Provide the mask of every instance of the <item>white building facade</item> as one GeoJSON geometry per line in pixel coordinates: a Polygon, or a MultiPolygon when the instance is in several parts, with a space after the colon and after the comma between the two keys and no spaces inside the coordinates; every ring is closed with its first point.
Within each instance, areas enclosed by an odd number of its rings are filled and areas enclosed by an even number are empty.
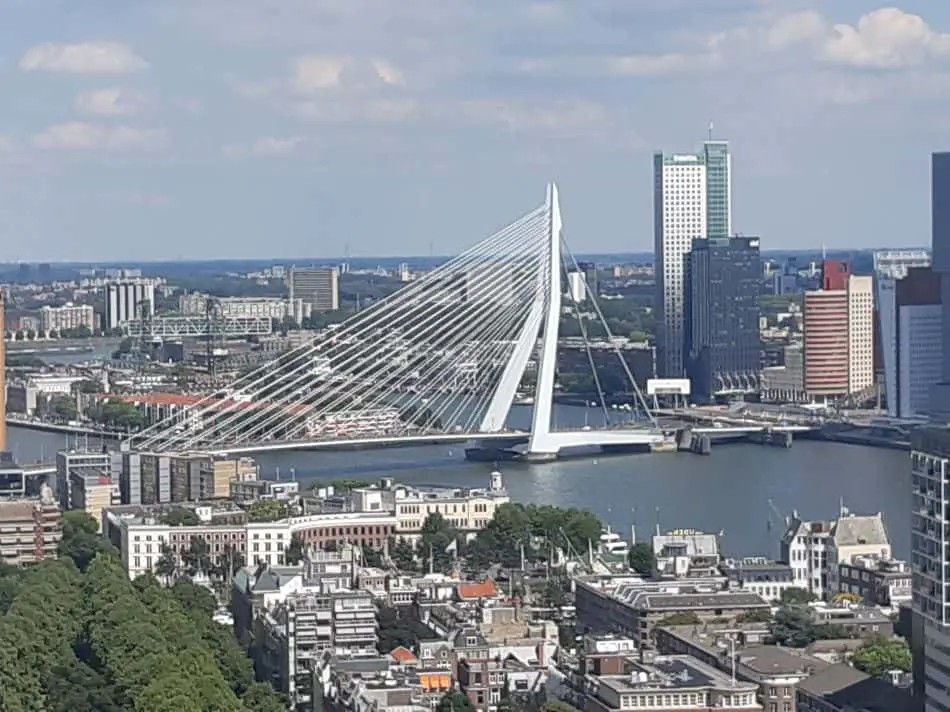
{"type": "Polygon", "coordinates": [[[849,386],[848,393],[857,393],[874,384],[874,298],[872,277],[850,275],[848,283],[848,291],[849,386]]]}
{"type": "Polygon", "coordinates": [[[684,371],[683,356],[685,296],[684,287],[684,257],[690,252],[693,240],[699,238],[727,238],[731,233],[731,160],[726,142],[707,141],[700,154],[654,154],[654,239],[657,327],[658,377],[679,379],[684,371]]]}
{"type": "Polygon", "coordinates": [[[141,318],[144,312],[150,317],[154,315],[155,305],[155,286],[153,282],[146,280],[127,281],[108,285],[106,295],[106,310],[104,328],[110,330],[120,328],[129,322],[141,318]]]}

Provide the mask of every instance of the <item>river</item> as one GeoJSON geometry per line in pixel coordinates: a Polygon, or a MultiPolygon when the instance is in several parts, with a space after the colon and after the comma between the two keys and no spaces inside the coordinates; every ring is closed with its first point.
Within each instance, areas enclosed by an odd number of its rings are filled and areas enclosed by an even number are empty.
{"type": "MultiPolygon", "coordinates": [[[[883,512],[896,556],[909,558],[911,498],[909,480],[909,455],[904,452],[814,441],[797,441],[790,450],[749,444],[714,446],[711,456],[680,454],[630,455],[586,458],[533,465],[504,463],[505,483],[514,501],[588,508],[625,534],[635,522],[638,536],[645,536],[659,523],[662,529],[689,528],[724,532],[724,547],[730,556],[763,555],[777,557],[782,526],[769,506],[769,499],[782,514],[797,510],[802,517],[812,519],[834,518],[842,501],[853,513],[883,512]]],[[[344,478],[375,479],[389,474],[404,483],[466,486],[487,485],[490,464],[465,462],[461,446],[423,446],[370,451],[279,453],[257,457],[264,477],[293,476],[302,481],[344,478]]],[[[67,436],[10,427],[10,448],[20,462],[53,461],[56,451],[67,445],[67,436]]]]}

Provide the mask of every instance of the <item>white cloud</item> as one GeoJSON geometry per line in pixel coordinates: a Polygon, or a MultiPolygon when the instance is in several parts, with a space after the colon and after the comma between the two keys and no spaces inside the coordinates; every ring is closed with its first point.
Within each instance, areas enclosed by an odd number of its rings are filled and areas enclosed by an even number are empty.
{"type": "Polygon", "coordinates": [[[114,126],[81,122],[72,122],[52,126],[33,137],[33,145],[37,148],[45,150],[107,150],[111,151],[134,150],[150,150],[161,147],[166,142],[167,136],[166,131],[155,129],[140,129],[122,125],[114,126]]]}
{"type": "Polygon", "coordinates": [[[920,16],[904,12],[896,8],[882,8],[861,17],[855,26],[840,24],[834,26],[824,48],[824,55],[827,60],[856,67],[883,68],[904,68],[921,66],[930,60],[950,56],[950,34],[935,31],[920,16]]]}
{"type": "Polygon", "coordinates": [[[389,61],[382,59],[373,59],[372,65],[377,75],[385,84],[393,86],[405,86],[405,78],[403,73],[389,61]]]}
{"type": "Polygon", "coordinates": [[[338,57],[322,55],[307,55],[299,58],[295,61],[292,80],[292,85],[295,91],[301,94],[309,94],[318,91],[339,86],[344,65],[344,60],[338,57]]]}
{"type": "Polygon", "coordinates": [[[118,88],[108,88],[84,92],[77,97],[76,108],[79,113],[86,115],[108,117],[135,115],[140,109],[144,99],[141,94],[118,88]]]}
{"type": "Polygon", "coordinates": [[[21,70],[29,72],[42,72],[92,74],[124,74],[138,72],[148,68],[149,64],[139,56],[127,45],[116,42],[84,42],[86,43],[66,44],[47,43],[31,47],[22,57],[19,64],[21,70]]]}
{"type": "Polygon", "coordinates": [[[234,145],[226,146],[223,150],[224,155],[229,158],[236,159],[251,157],[281,157],[290,155],[297,151],[306,140],[300,136],[290,137],[261,137],[249,145],[234,145]]]}
{"type": "Polygon", "coordinates": [[[663,76],[697,71],[701,69],[708,69],[719,63],[719,57],[713,53],[702,55],[693,55],[674,53],[653,55],[634,55],[611,57],[607,59],[606,63],[609,73],[618,76],[644,77],[655,76],[663,76]]]}

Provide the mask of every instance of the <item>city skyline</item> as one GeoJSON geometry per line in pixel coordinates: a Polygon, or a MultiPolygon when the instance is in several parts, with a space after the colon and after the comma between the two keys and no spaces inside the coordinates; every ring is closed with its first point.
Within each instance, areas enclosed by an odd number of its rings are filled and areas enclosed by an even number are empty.
{"type": "Polygon", "coordinates": [[[837,2],[833,8],[791,0],[628,2],[604,0],[576,7],[562,2],[477,3],[446,0],[435,13],[426,2],[286,2],[278,14],[259,2],[141,2],[127,8],[84,7],[82,21],[33,3],[14,2],[5,8],[0,84],[9,105],[0,126],[0,261],[115,261],[341,255],[454,254],[536,201],[551,178],[562,186],[567,238],[596,252],[647,252],[652,242],[650,157],[654,151],[699,147],[712,120],[714,138],[728,139],[735,159],[735,229],[790,248],[910,247],[928,242],[930,154],[941,149],[946,77],[942,62],[950,52],[950,9],[910,0],[896,9],[857,0],[837,2]]]}

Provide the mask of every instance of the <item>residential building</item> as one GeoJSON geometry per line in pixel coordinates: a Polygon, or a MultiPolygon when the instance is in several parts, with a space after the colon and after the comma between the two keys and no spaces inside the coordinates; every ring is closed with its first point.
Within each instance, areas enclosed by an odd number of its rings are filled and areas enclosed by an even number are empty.
{"type": "Polygon", "coordinates": [[[841,591],[839,581],[839,564],[849,564],[857,556],[877,556],[883,559],[890,559],[893,554],[882,515],[855,515],[843,507],[837,520],[810,522],[802,520],[795,512],[789,519],[781,541],[781,559],[791,566],[796,587],[806,590],[820,598],[832,598],[841,591]]]}
{"type": "Polygon", "coordinates": [[[839,592],[857,596],[867,604],[886,607],[899,605],[911,601],[912,595],[912,577],[911,570],[906,561],[891,559],[883,559],[878,556],[854,556],[849,563],[839,563],[839,592]]]}
{"type": "Polygon", "coordinates": [[[123,452],[121,456],[121,463],[118,478],[123,504],[148,505],[175,502],[196,502],[230,497],[231,482],[257,478],[259,472],[256,463],[250,458],[225,458],[199,453],[171,453],[123,452]]]}
{"type": "Polygon", "coordinates": [[[131,578],[153,571],[162,553],[162,546],[166,545],[179,552],[188,548],[193,537],[203,538],[208,544],[212,559],[216,561],[230,549],[241,555],[248,564],[260,563],[275,566],[284,565],[284,552],[294,534],[299,535],[308,546],[315,550],[349,543],[381,550],[395,531],[395,516],[384,512],[346,512],[292,516],[268,522],[251,522],[243,509],[225,501],[196,504],[188,503],[150,506],[126,505],[112,508],[105,512],[103,520],[104,532],[116,547],[131,578]],[[182,508],[194,513],[198,520],[196,525],[176,525],[169,522],[168,515],[177,508],[182,508]]]}
{"type": "Polygon", "coordinates": [[[685,257],[684,282],[685,300],[684,336],[685,368],[691,383],[691,397],[700,402],[714,400],[717,395],[758,392],[761,368],[760,312],[758,301],[761,292],[762,264],[758,237],[729,237],[692,240],[692,249],[685,257]]]}
{"type": "Polygon", "coordinates": [[[596,264],[591,262],[580,262],[576,265],[583,275],[587,290],[595,299],[600,293],[599,286],[600,288],[598,270],[596,264]]]}
{"type": "Polygon", "coordinates": [[[17,566],[38,563],[47,559],[55,559],[57,555],[57,547],[62,535],[61,513],[51,489],[44,484],[40,497],[0,500],[0,563],[17,566]]]}
{"type": "Polygon", "coordinates": [[[655,266],[658,375],[664,378],[680,378],[684,372],[683,358],[685,302],[684,256],[690,251],[694,240],[702,238],[727,238],[731,233],[731,165],[727,142],[707,141],[700,154],[654,154],[654,243],[655,266]]]}
{"type": "Polygon", "coordinates": [[[795,588],[794,574],[789,563],[772,561],[764,557],[747,557],[739,560],[727,559],[720,568],[721,572],[727,579],[729,587],[748,591],[755,594],[772,603],[776,603],[780,601],[784,592],[791,588],[795,588]]]}
{"type": "Polygon", "coordinates": [[[692,530],[677,530],[662,534],[658,534],[651,537],[656,567],[656,575],[662,578],[695,578],[719,575],[719,566],[721,559],[718,535],[692,530]]]}
{"type": "Polygon", "coordinates": [[[933,390],[942,379],[943,353],[941,286],[941,276],[928,267],[908,269],[906,276],[896,282],[894,292],[894,350],[887,362],[893,366],[893,381],[887,395],[888,414],[900,418],[916,418],[931,412],[931,401],[933,390]]]}
{"type": "Polygon", "coordinates": [[[9,451],[0,450],[0,500],[7,498],[23,497],[26,493],[26,477],[24,469],[18,465],[9,451]]]}
{"type": "Polygon", "coordinates": [[[109,284],[106,289],[106,308],[104,328],[110,330],[124,327],[131,321],[137,320],[145,316],[150,317],[154,315],[155,308],[154,283],[148,280],[133,280],[109,284]]]}
{"type": "Polygon", "coordinates": [[[83,510],[94,519],[101,529],[103,513],[110,508],[121,504],[121,500],[118,485],[110,476],[108,470],[96,472],[82,469],[72,469],[69,474],[69,510],[83,510]]]}
{"type": "Polygon", "coordinates": [[[757,699],[757,684],[737,680],[707,664],[688,656],[655,656],[646,661],[629,657],[621,662],[620,669],[616,674],[585,675],[579,687],[585,691],[580,693],[582,709],[586,712],[625,712],[635,710],[662,710],[672,712],[727,710],[760,712],[764,709],[757,699]]]}
{"type": "Polygon", "coordinates": [[[438,512],[446,521],[468,537],[472,537],[492,520],[498,507],[510,501],[501,473],[496,471],[490,474],[488,488],[414,487],[395,483],[391,478],[384,478],[377,484],[340,493],[334,492],[332,488],[319,488],[314,491],[316,501],[325,512],[387,513],[394,515],[396,523],[396,535],[413,543],[417,540],[427,517],[438,512]]]}
{"type": "Polygon", "coordinates": [[[652,649],[654,645],[653,630],[672,615],[678,613],[694,614],[702,620],[733,620],[742,613],[769,610],[769,605],[762,597],[749,592],[724,589],[725,578],[704,577],[696,579],[650,581],[630,578],[606,581],[592,578],[575,578],[575,603],[580,630],[591,633],[613,633],[633,638],[640,649],[652,649]]]}
{"type": "MultiPolygon", "coordinates": [[[[947,517],[950,506],[950,429],[930,427],[917,429],[912,436],[911,466],[912,512],[911,551],[913,626],[922,634],[912,636],[915,656],[922,663],[919,668],[915,665],[915,693],[924,700],[924,709],[928,712],[943,712],[950,709],[950,688],[947,683],[948,675],[945,671],[950,669],[950,564],[946,547],[949,534],[947,517]]],[[[947,154],[948,168],[950,172],[950,154],[947,154]]]]}
{"type": "Polygon", "coordinates": [[[290,301],[300,300],[311,307],[314,312],[334,311],[339,309],[339,270],[334,267],[315,267],[303,268],[294,266],[290,270],[287,277],[290,301]]]}
{"type": "Polygon", "coordinates": [[[874,338],[873,281],[871,277],[851,275],[847,262],[826,260],[823,265],[821,290],[804,292],[804,385],[807,395],[815,401],[844,397],[860,392],[874,385],[874,338]]]}
{"type": "Polygon", "coordinates": [[[73,509],[71,490],[73,474],[80,476],[88,474],[98,477],[101,473],[107,473],[111,478],[113,462],[115,458],[113,454],[108,452],[100,452],[76,449],[78,450],[62,450],[56,453],[56,492],[60,506],[64,510],[73,509]]]}
{"type": "Polygon", "coordinates": [[[451,640],[455,654],[455,675],[461,689],[468,697],[477,712],[485,712],[496,707],[501,701],[505,688],[505,670],[501,658],[492,654],[491,645],[477,626],[466,626],[457,631],[451,640]]]}
{"type": "Polygon", "coordinates": [[[96,329],[94,308],[90,305],[75,305],[70,302],[65,305],[57,307],[45,306],[40,309],[40,329],[45,333],[69,331],[83,328],[89,330],[90,334],[96,329]]]}
{"type": "MultiPolygon", "coordinates": [[[[838,663],[814,674],[801,682],[796,689],[796,703],[798,712],[897,712],[910,709],[911,698],[907,689],[898,687],[885,680],[871,677],[846,663],[838,663]]],[[[927,708],[930,712],[940,708],[927,708]]]]}
{"type": "Polygon", "coordinates": [[[316,551],[299,566],[267,567],[256,573],[250,568],[237,571],[232,584],[232,606],[237,638],[252,648],[258,673],[289,697],[293,705],[312,704],[315,673],[324,658],[369,660],[376,656],[377,630],[376,610],[371,592],[355,589],[354,547],[345,546],[338,552],[316,551]]]}
{"type": "MultiPolygon", "coordinates": [[[[889,417],[899,417],[899,397],[894,396],[898,392],[897,375],[898,344],[896,283],[906,277],[910,269],[931,267],[931,254],[925,250],[885,250],[875,252],[873,256],[877,322],[881,357],[880,367],[883,374],[884,389],[889,417]]],[[[939,304],[939,277],[937,278],[938,300],[939,304]]]]}

